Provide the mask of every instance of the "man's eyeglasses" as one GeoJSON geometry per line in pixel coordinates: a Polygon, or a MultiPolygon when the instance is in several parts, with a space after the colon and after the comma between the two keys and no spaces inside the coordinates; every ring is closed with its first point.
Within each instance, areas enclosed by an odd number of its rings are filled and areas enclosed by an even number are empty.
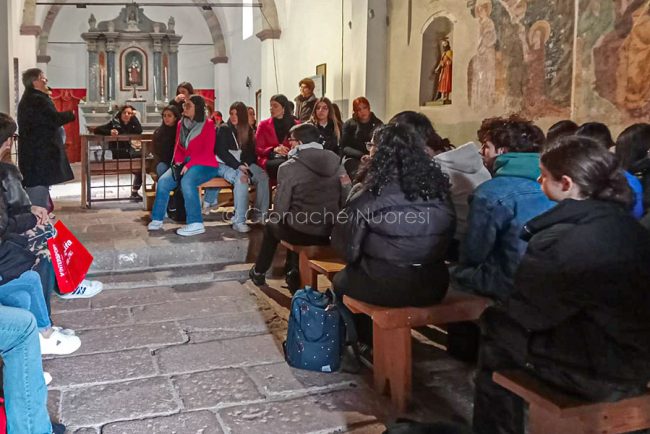
{"type": "Polygon", "coordinates": [[[365,145],[367,150],[370,151],[376,146],[372,141],[368,141],[370,142],[366,142],[365,145]]]}

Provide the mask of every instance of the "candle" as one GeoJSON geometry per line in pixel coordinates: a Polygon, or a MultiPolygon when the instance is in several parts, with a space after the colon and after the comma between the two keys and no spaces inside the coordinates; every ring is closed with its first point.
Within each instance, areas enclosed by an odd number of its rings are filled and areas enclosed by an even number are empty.
{"type": "Polygon", "coordinates": [[[104,94],[104,72],[102,68],[100,68],[99,73],[99,82],[100,92],[100,96],[103,96],[104,94]]]}
{"type": "Polygon", "coordinates": [[[153,80],[153,90],[154,102],[157,101],[158,97],[157,92],[157,88],[156,83],[157,85],[156,76],[154,73],[153,80]]]}
{"type": "Polygon", "coordinates": [[[166,65],[164,68],[164,75],[163,86],[165,89],[165,94],[167,94],[168,80],[168,71],[166,65]]]}
{"type": "Polygon", "coordinates": [[[112,80],[111,76],[108,76],[108,93],[109,101],[112,97],[112,91],[111,93],[112,87],[112,80]]]}

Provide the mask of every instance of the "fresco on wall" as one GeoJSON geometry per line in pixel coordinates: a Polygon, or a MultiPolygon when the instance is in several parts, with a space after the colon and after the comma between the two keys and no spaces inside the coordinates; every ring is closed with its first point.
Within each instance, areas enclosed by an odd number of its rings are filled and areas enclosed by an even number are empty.
{"type": "MultiPolygon", "coordinates": [[[[586,103],[594,102],[596,95],[618,108],[623,120],[630,120],[647,117],[650,113],[650,0],[615,0],[611,2],[603,2],[596,0],[581,0],[580,5],[579,37],[582,64],[588,69],[583,74],[581,93],[586,103]],[[589,93],[594,94],[590,99],[589,93]]],[[[607,106],[601,109],[596,105],[589,114],[603,113],[607,106]]]]}
{"type": "Polygon", "coordinates": [[[573,30],[574,0],[557,0],[551,9],[547,0],[468,0],[467,5],[474,17],[478,21],[479,35],[476,52],[470,61],[468,69],[468,92],[469,104],[477,110],[498,106],[509,112],[519,112],[531,118],[550,116],[567,116],[570,112],[573,65],[573,30]]]}

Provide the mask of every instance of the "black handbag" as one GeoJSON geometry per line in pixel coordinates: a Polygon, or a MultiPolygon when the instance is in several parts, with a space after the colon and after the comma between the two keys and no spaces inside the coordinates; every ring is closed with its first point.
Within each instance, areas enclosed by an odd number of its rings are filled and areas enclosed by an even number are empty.
{"type": "Polygon", "coordinates": [[[168,201],[167,212],[168,217],[178,223],[186,223],[186,212],[184,198],[181,186],[181,179],[182,177],[181,172],[185,164],[173,164],[171,167],[172,175],[173,179],[177,182],[177,186],[172,192],[168,201]]]}
{"type": "Polygon", "coordinates": [[[27,246],[28,242],[27,238],[14,234],[9,234],[0,244],[0,285],[3,285],[17,278],[22,274],[32,268],[36,260],[36,255],[29,250],[27,246]]]}

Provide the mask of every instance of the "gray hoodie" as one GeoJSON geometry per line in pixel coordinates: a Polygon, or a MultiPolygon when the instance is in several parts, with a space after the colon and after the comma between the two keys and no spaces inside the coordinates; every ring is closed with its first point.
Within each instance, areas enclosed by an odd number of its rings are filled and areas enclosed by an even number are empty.
{"type": "Polygon", "coordinates": [[[341,166],[339,157],[331,151],[322,149],[322,144],[302,144],[300,150],[291,158],[279,167],[277,179],[278,185],[276,192],[273,211],[283,218],[284,222],[295,230],[305,233],[318,236],[329,236],[331,232],[336,215],[347,195],[347,188],[341,183],[341,176],[346,174],[345,169],[341,166]]]}
{"type": "Polygon", "coordinates": [[[451,194],[452,200],[456,213],[457,222],[456,231],[454,238],[460,241],[464,238],[467,230],[467,221],[469,210],[469,205],[468,200],[470,196],[477,187],[484,182],[491,179],[491,175],[484,165],[481,157],[476,146],[473,142],[469,143],[447,152],[435,156],[434,159],[440,164],[443,171],[449,176],[451,185],[451,194]]]}

